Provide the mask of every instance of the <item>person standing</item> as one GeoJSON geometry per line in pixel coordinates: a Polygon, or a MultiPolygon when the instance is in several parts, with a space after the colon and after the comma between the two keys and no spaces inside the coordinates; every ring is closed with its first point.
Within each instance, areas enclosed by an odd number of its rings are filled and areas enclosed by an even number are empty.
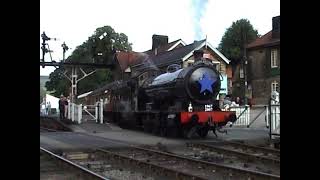
{"type": "Polygon", "coordinates": [[[60,96],[59,105],[60,119],[60,120],[64,120],[65,118],[65,99],[63,98],[66,98],[62,95],[60,96]]]}
{"type": "Polygon", "coordinates": [[[64,97],[65,108],[65,112],[64,116],[65,118],[68,117],[68,99],[64,97]]]}
{"type": "Polygon", "coordinates": [[[236,97],[235,103],[239,105],[240,106],[244,105],[243,104],[242,99],[241,101],[240,97],[236,97]]]}
{"type": "Polygon", "coordinates": [[[51,113],[51,103],[49,101],[47,104],[47,115],[50,115],[51,113]]]}
{"type": "Polygon", "coordinates": [[[224,98],[223,103],[223,109],[228,110],[229,110],[229,109],[231,105],[232,104],[230,95],[228,95],[224,98]]]}

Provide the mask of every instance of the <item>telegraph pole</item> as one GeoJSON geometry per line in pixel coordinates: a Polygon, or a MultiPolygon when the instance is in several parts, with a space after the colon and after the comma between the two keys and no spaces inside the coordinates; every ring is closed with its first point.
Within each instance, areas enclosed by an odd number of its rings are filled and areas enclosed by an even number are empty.
{"type": "MultiPolygon", "coordinates": [[[[53,61],[51,57],[51,62],[45,62],[45,53],[50,52],[49,45],[45,42],[52,39],[52,38],[49,38],[44,31],[42,35],[41,34],[42,40],[43,40],[41,50],[42,48],[42,59],[40,59],[40,66],[44,67],[46,66],[63,67],[67,68],[71,68],[71,74],[70,78],[67,74],[67,69],[63,74],[71,83],[71,102],[74,103],[77,93],[77,83],[88,76],[89,76],[94,73],[95,73],[98,68],[103,69],[111,69],[115,66],[114,65],[113,63],[108,64],[98,63],[89,63],[69,62],[65,62],[65,55],[66,51],[70,49],[64,42],[61,46],[63,49],[63,60],[60,62],[53,61]],[[94,68],[96,69],[88,73],[86,72],[81,68],[86,67],[94,68]],[[83,75],[79,78],[78,71],[80,70],[83,75]],[[46,46],[47,44],[48,48],[46,46]]],[[[106,33],[99,37],[100,40],[104,38],[106,35],[106,33]]],[[[53,40],[56,40],[56,38],[53,38],[53,40]]]]}

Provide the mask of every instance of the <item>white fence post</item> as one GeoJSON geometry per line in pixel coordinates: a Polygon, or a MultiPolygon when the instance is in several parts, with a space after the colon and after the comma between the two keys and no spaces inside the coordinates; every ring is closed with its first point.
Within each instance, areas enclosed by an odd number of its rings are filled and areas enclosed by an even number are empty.
{"type": "Polygon", "coordinates": [[[265,115],[266,126],[268,129],[269,125],[269,107],[267,106],[265,106],[266,110],[266,117],[265,115]]]}
{"type": "Polygon", "coordinates": [[[71,107],[70,100],[68,100],[68,109],[67,107],[68,113],[68,119],[71,119],[71,107]]]}
{"type": "Polygon", "coordinates": [[[98,106],[99,102],[96,102],[95,107],[95,118],[97,124],[98,122],[98,106]]]}
{"type": "Polygon", "coordinates": [[[245,109],[247,109],[245,113],[245,124],[247,127],[250,123],[250,106],[249,105],[245,105],[245,109]]]}
{"type": "Polygon", "coordinates": [[[99,111],[100,115],[100,124],[103,124],[103,99],[100,99],[100,105],[99,109],[100,107],[100,113],[99,111]]]}
{"type": "Polygon", "coordinates": [[[75,119],[74,115],[75,117],[75,105],[73,102],[71,106],[72,111],[71,116],[72,121],[73,123],[75,119]]]}
{"type": "Polygon", "coordinates": [[[82,104],[81,104],[79,105],[78,106],[78,124],[82,123],[81,122],[82,116],[82,104]]]}

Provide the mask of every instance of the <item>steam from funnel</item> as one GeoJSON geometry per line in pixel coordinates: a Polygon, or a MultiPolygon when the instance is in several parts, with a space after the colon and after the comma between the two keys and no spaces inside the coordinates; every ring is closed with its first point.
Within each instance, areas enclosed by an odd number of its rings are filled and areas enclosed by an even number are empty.
{"type": "Polygon", "coordinates": [[[195,35],[195,39],[201,39],[202,35],[203,37],[203,32],[201,27],[200,25],[200,21],[202,17],[205,12],[205,8],[207,5],[208,4],[208,0],[192,0],[193,19],[193,20],[195,35]]]}
{"type": "Polygon", "coordinates": [[[149,67],[155,69],[156,70],[160,70],[154,63],[151,59],[148,54],[144,53],[140,53],[143,57],[143,63],[145,67],[149,67]]]}

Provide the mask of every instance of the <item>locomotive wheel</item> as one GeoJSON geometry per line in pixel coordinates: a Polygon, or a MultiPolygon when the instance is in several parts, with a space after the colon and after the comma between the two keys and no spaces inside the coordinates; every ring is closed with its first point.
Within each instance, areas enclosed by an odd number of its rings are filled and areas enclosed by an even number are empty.
{"type": "Polygon", "coordinates": [[[206,128],[202,128],[198,130],[197,133],[201,138],[205,138],[208,134],[209,130],[206,128]]]}
{"type": "Polygon", "coordinates": [[[163,126],[160,130],[160,136],[165,137],[167,136],[167,129],[164,127],[163,126]]]}
{"type": "Polygon", "coordinates": [[[182,131],[183,138],[188,138],[189,140],[188,136],[190,129],[184,128],[182,131]]]}
{"type": "Polygon", "coordinates": [[[160,129],[161,129],[160,125],[160,121],[161,115],[157,114],[156,113],[152,119],[152,134],[157,135],[161,134],[160,133],[160,129]]]}
{"type": "Polygon", "coordinates": [[[153,128],[152,123],[150,120],[150,115],[149,114],[144,117],[142,123],[143,121],[143,128],[144,132],[149,133],[151,133],[153,128]]]}
{"type": "Polygon", "coordinates": [[[160,121],[160,136],[165,137],[168,135],[168,130],[166,117],[168,116],[164,115],[159,119],[160,121]]]}
{"type": "Polygon", "coordinates": [[[151,123],[145,120],[144,120],[143,124],[143,128],[144,132],[149,133],[153,132],[152,131],[152,127],[151,123]]]}

